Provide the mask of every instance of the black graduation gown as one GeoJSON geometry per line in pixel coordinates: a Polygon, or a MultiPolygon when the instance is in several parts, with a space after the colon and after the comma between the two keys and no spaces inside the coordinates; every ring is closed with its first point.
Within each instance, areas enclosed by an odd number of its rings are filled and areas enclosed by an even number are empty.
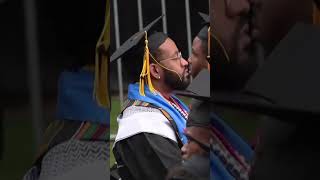
{"type": "Polygon", "coordinates": [[[120,141],[115,144],[113,151],[116,160],[118,165],[119,174],[123,180],[164,180],[167,174],[169,169],[181,163],[182,160],[180,148],[177,143],[171,140],[172,139],[165,138],[159,135],[147,133],[140,133],[120,141]]]}
{"type": "Polygon", "coordinates": [[[275,180],[290,179],[290,180],[297,179],[319,179],[320,177],[319,171],[320,153],[320,149],[318,141],[318,126],[303,118],[300,122],[286,122],[268,118],[262,124],[260,142],[257,147],[255,161],[252,168],[250,179],[257,180],[271,179],[275,180]]]}

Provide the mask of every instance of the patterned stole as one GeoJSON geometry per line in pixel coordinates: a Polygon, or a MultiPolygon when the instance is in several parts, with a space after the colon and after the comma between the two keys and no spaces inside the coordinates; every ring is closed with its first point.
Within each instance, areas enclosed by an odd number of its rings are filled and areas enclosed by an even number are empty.
{"type": "Polygon", "coordinates": [[[211,130],[213,134],[213,142],[211,142],[211,164],[216,168],[211,168],[212,173],[214,179],[231,179],[244,180],[248,179],[249,173],[251,168],[250,166],[253,156],[253,149],[230,127],[219,117],[215,114],[211,112],[211,130]]]}
{"type": "Polygon", "coordinates": [[[137,106],[148,107],[157,109],[167,118],[171,125],[175,133],[177,139],[178,145],[181,148],[183,145],[183,141],[182,143],[181,138],[179,134],[177,126],[175,122],[168,112],[165,111],[165,110],[150,103],[141,101],[139,100],[127,100],[122,109],[121,114],[122,114],[124,110],[131,106],[137,106]]]}
{"type": "Polygon", "coordinates": [[[36,156],[34,164],[40,167],[42,159],[49,150],[55,146],[66,141],[70,140],[93,141],[102,141],[107,143],[110,137],[109,134],[110,130],[109,126],[102,124],[94,123],[86,121],[85,122],[75,121],[54,120],[48,127],[45,132],[43,142],[36,156]]]}

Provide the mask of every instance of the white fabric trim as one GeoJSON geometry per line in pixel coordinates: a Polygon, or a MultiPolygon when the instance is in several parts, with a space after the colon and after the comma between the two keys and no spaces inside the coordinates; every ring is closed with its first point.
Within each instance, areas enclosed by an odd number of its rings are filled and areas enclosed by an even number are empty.
{"type": "Polygon", "coordinates": [[[159,135],[177,142],[176,136],[174,131],[170,123],[166,117],[159,111],[155,111],[157,112],[138,112],[124,118],[121,118],[119,115],[117,119],[119,125],[118,132],[115,139],[115,142],[125,139],[137,134],[142,133],[150,133],[159,135]]]}

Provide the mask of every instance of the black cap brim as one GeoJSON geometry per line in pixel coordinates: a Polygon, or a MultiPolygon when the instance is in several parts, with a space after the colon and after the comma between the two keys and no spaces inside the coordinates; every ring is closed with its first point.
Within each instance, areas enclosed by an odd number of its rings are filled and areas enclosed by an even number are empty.
{"type": "Polygon", "coordinates": [[[200,12],[198,12],[198,13],[203,20],[204,21],[204,25],[209,25],[210,23],[210,16],[207,14],[200,12]]]}

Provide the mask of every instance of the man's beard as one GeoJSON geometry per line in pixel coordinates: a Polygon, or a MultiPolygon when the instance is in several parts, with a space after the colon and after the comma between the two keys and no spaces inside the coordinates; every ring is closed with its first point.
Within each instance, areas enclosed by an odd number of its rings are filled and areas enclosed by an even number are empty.
{"type": "Polygon", "coordinates": [[[191,81],[191,76],[190,72],[186,77],[185,75],[186,71],[182,74],[181,79],[182,77],[181,81],[177,73],[170,71],[166,69],[164,69],[164,81],[168,87],[169,86],[172,90],[185,90],[189,85],[191,81]]]}

